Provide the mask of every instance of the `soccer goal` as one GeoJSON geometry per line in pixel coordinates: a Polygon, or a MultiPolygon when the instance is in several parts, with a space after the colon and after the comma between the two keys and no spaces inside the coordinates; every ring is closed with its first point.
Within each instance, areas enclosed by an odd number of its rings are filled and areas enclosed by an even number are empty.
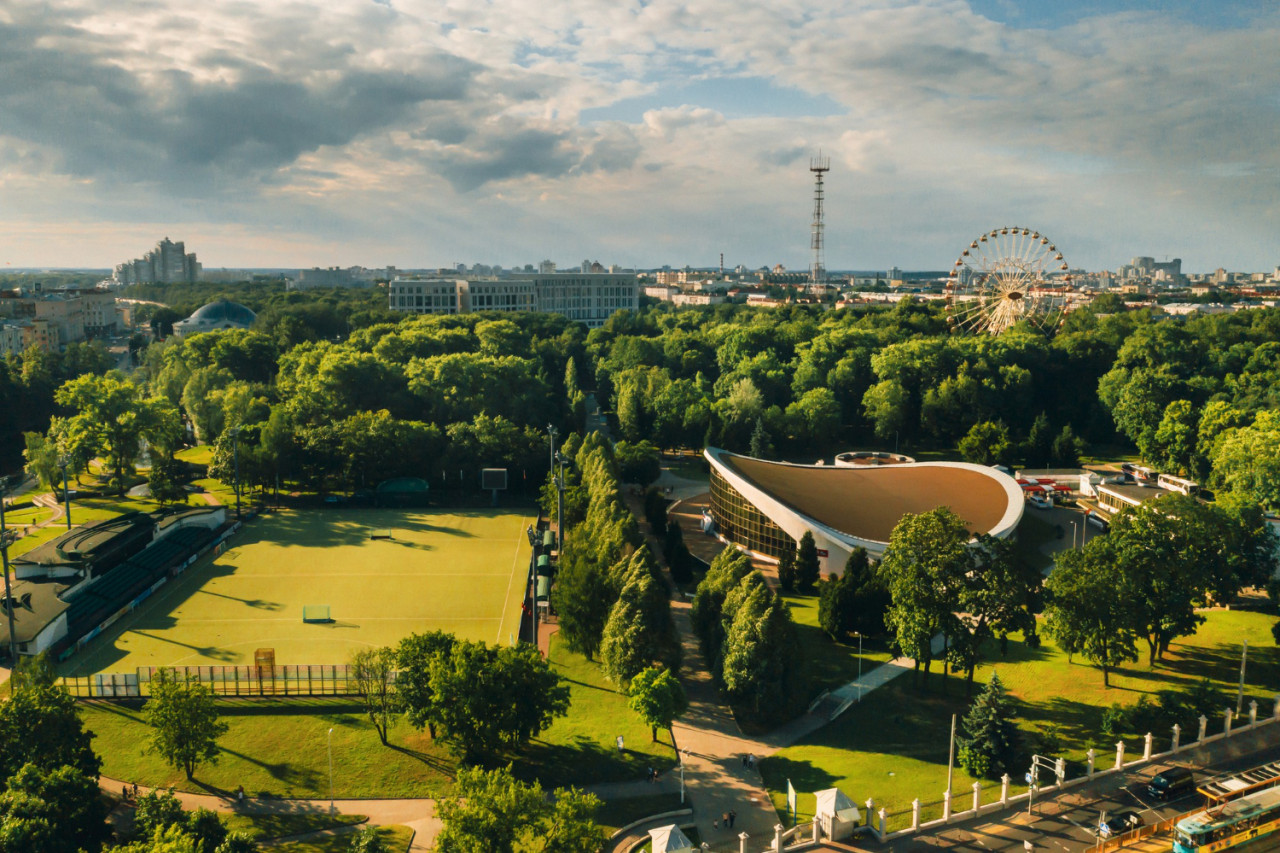
{"type": "Polygon", "coordinates": [[[331,622],[330,609],[330,605],[304,605],[303,612],[303,621],[306,623],[326,623],[331,622]]]}
{"type": "Polygon", "coordinates": [[[394,538],[392,530],[388,529],[377,529],[370,532],[369,537],[372,540],[393,540],[394,538]]]}

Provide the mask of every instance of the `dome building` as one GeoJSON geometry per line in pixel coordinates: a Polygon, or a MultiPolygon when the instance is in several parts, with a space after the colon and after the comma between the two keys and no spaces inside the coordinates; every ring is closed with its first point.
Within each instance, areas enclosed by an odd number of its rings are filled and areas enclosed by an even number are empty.
{"type": "Polygon", "coordinates": [[[182,337],[203,332],[230,329],[248,329],[256,319],[256,314],[246,306],[223,299],[203,305],[187,319],[173,323],[174,336],[182,337]]]}

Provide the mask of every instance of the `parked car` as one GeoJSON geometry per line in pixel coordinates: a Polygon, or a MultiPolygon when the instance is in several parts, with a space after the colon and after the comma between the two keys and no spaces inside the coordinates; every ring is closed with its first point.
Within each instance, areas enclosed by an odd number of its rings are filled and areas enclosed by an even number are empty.
{"type": "Polygon", "coordinates": [[[1052,501],[1044,497],[1037,495],[1029,495],[1027,498],[1027,503],[1036,509],[1047,510],[1053,507],[1052,501]]]}
{"type": "Polygon", "coordinates": [[[1090,513],[1086,519],[1086,524],[1087,523],[1104,532],[1108,531],[1110,526],[1108,521],[1100,515],[1096,513],[1090,513]]]}
{"type": "Polygon", "coordinates": [[[1113,835],[1119,835],[1143,825],[1143,820],[1137,812],[1130,810],[1123,810],[1108,815],[1100,821],[1095,834],[1104,837],[1109,837],[1113,835]]]}
{"type": "Polygon", "coordinates": [[[1189,769],[1181,767],[1173,767],[1162,770],[1153,777],[1147,788],[1147,792],[1156,799],[1165,800],[1176,799],[1184,794],[1192,791],[1195,787],[1195,779],[1193,773],[1189,769]]]}

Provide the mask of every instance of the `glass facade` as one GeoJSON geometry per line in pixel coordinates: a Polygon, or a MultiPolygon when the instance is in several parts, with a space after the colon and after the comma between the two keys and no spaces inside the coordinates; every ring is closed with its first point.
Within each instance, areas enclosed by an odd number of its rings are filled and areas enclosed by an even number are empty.
{"type": "Polygon", "coordinates": [[[792,537],[774,523],[745,498],[712,465],[710,481],[711,511],[719,533],[729,540],[759,553],[780,558],[785,551],[795,552],[796,544],[792,537]]]}

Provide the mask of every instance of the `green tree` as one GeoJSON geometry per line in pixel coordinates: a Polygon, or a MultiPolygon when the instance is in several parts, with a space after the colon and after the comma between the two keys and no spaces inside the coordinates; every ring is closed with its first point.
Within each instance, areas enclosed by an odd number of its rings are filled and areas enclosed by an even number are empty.
{"type": "Polygon", "coordinates": [[[1223,490],[1246,494],[1269,510],[1280,510],[1280,411],[1260,411],[1250,426],[1224,430],[1215,441],[1214,448],[1211,484],[1223,490]]]}
{"type": "Polygon", "coordinates": [[[368,717],[384,746],[388,744],[387,733],[398,702],[394,684],[396,664],[396,651],[388,647],[357,650],[352,657],[351,671],[368,717]]]}
{"type": "Polygon", "coordinates": [[[441,705],[449,699],[434,693],[431,684],[432,665],[437,661],[447,661],[457,639],[452,635],[439,630],[406,636],[399,644],[396,651],[396,662],[398,669],[394,685],[398,706],[405,714],[410,723],[419,729],[426,727],[434,740],[437,734],[437,724],[441,717],[441,705]]]}
{"type": "Polygon", "coordinates": [[[72,444],[101,448],[106,454],[107,467],[112,471],[112,481],[122,492],[126,486],[126,474],[132,472],[142,441],[156,426],[161,408],[159,401],[144,399],[139,387],[113,372],[104,376],[84,375],[63,384],[55,394],[55,402],[75,413],[65,423],[72,444]]]}
{"type": "Polygon", "coordinates": [[[1066,424],[1053,441],[1051,456],[1051,462],[1054,467],[1067,468],[1074,468],[1079,466],[1081,457],[1085,450],[1085,442],[1076,436],[1070,424],[1066,424]]]}
{"type": "Polygon", "coordinates": [[[960,764],[972,777],[995,778],[1014,769],[1013,764],[1018,751],[1018,735],[1012,705],[998,675],[993,675],[964,718],[963,735],[958,738],[960,764]]]}
{"type": "Polygon", "coordinates": [[[438,657],[431,662],[430,688],[433,695],[449,699],[439,703],[438,725],[441,742],[466,761],[492,756],[504,749],[516,748],[547,728],[555,718],[566,715],[569,705],[569,690],[558,675],[533,647],[525,645],[509,647],[457,641],[447,656],[438,657]]]}
{"type": "Polygon", "coordinates": [[[777,567],[777,573],[780,589],[787,593],[794,591],[796,584],[796,575],[795,552],[789,548],[784,548],[777,567]]]}
{"type": "Polygon", "coordinates": [[[606,571],[594,563],[583,560],[562,561],[550,599],[559,618],[559,634],[571,650],[581,653],[591,661],[600,649],[601,639],[617,593],[606,571]]]}
{"type": "Polygon", "coordinates": [[[229,726],[220,720],[213,695],[209,688],[190,678],[179,680],[175,674],[163,669],[156,671],[150,683],[151,695],[143,710],[152,729],[152,745],[170,766],[182,769],[189,780],[194,778],[195,771],[203,762],[216,762],[218,753],[217,739],[227,732],[229,726]]]}
{"type": "Polygon", "coordinates": [[[359,829],[352,837],[349,849],[350,853],[387,853],[386,847],[376,827],[367,826],[359,829]]]}
{"type": "Polygon", "coordinates": [[[633,566],[611,611],[603,632],[600,651],[602,668],[606,676],[616,684],[619,690],[625,690],[633,677],[662,656],[662,645],[669,626],[668,601],[656,578],[640,563],[633,558],[633,566]]]}
{"type": "Polygon", "coordinates": [[[257,843],[252,837],[245,833],[237,831],[230,831],[214,853],[254,853],[258,850],[257,843]]]}
{"type": "Polygon", "coordinates": [[[1025,449],[1025,456],[1028,467],[1034,468],[1041,467],[1049,467],[1051,460],[1053,439],[1052,428],[1046,413],[1042,411],[1035,419],[1028,434],[1025,449]]]}
{"type": "Polygon", "coordinates": [[[33,678],[41,669],[34,663],[24,667],[15,678],[13,695],[6,702],[0,702],[0,778],[7,778],[18,772],[24,765],[32,764],[42,771],[51,771],[63,765],[70,766],[90,778],[97,779],[102,762],[89,745],[94,734],[85,730],[77,710],[76,703],[65,690],[54,686],[42,678],[33,678]]]}
{"type": "Polygon", "coordinates": [[[51,770],[42,769],[33,764],[26,764],[5,782],[6,790],[0,796],[0,849],[36,853],[96,853],[111,835],[106,821],[107,811],[97,787],[97,780],[68,765],[63,765],[51,770]]]}
{"type": "Polygon", "coordinates": [[[751,706],[755,712],[775,718],[785,717],[793,710],[798,699],[803,701],[804,670],[797,632],[786,604],[764,585],[758,585],[738,609],[726,639],[722,678],[727,693],[733,702],[751,706]]]}
{"type": "Polygon", "coordinates": [[[634,443],[620,442],[614,447],[615,458],[618,464],[620,477],[623,482],[634,483],[644,487],[656,481],[661,475],[660,457],[658,448],[647,440],[641,440],[634,443]]]}
{"type": "Polygon", "coordinates": [[[820,586],[819,625],[833,640],[842,641],[850,632],[866,636],[878,636],[884,632],[884,615],[890,603],[888,593],[871,564],[866,550],[860,547],[852,550],[842,573],[830,576],[820,586]]]}
{"type": "Polygon", "coordinates": [[[967,689],[971,692],[977,663],[987,641],[997,634],[1003,638],[1017,630],[1033,635],[1036,624],[1032,612],[1041,579],[1039,571],[1014,553],[1012,541],[983,534],[965,552],[969,559],[969,567],[959,579],[959,599],[954,603],[958,616],[954,621],[954,633],[949,635],[948,660],[955,667],[963,668],[967,674],[967,689]]]}
{"type": "Polygon", "coordinates": [[[229,834],[218,813],[204,808],[197,808],[186,815],[185,824],[187,833],[196,841],[198,853],[216,853],[226,840],[229,834]]]}
{"type": "Polygon", "coordinates": [[[437,814],[443,825],[434,843],[439,853],[470,853],[483,850],[487,853],[513,853],[518,849],[542,853],[593,853],[604,844],[606,833],[591,818],[601,802],[593,795],[574,789],[556,789],[552,805],[537,785],[516,780],[508,767],[491,770],[464,767],[459,770],[452,795],[437,801],[437,814]]]}
{"type": "Polygon", "coordinates": [[[709,661],[719,660],[724,639],[724,630],[722,624],[722,612],[727,595],[753,570],[747,558],[731,546],[727,546],[713,560],[696,590],[691,609],[691,620],[694,630],[699,636],[704,654],[709,661]]]}
{"type": "Polygon", "coordinates": [[[820,566],[815,541],[811,531],[806,530],[799,542],[796,554],[796,587],[800,593],[811,593],[820,579],[820,566]]]}
{"type": "Polygon", "coordinates": [[[25,469],[28,474],[35,476],[41,485],[47,488],[58,489],[61,485],[61,471],[59,463],[60,454],[56,442],[49,439],[43,434],[38,432],[24,432],[25,449],[23,454],[26,461],[25,469]]]}
{"type": "Polygon", "coordinates": [[[971,569],[971,556],[968,550],[971,536],[964,522],[946,507],[916,515],[906,514],[895,526],[879,570],[889,590],[891,602],[884,621],[904,654],[915,659],[918,667],[922,662],[927,675],[933,658],[932,639],[937,635],[956,636],[960,631],[955,612],[965,574],[971,569]]]}
{"type": "Polygon", "coordinates": [[[1104,686],[1109,687],[1110,669],[1138,659],[1137,645],[1138,633],[1128,602],[1120,592],[1125,586],[1125,577],[1107,537],[1096,537],[1082,548],[1059,553],[1054,570],[1045,583],[1047,596],[1045,620],[1046,631],[1068,655],[1081,654],[1103,669],[1104,686]]]}
{"type": "Polygon", "coordinates": [[[1181,475],[1189,475],[1202,467],[1197,458],[1197,448],[1199,432],[1199,413],[1189,400],[1174,400],[1167,405],[1153,438],[1153,457],[1149,461],[1163,469],[1170,470],[1181,475]]]}
{"type": "Polygon", "coordinates": [[[984,421],[973,425],[965,436],[960,440],[958,448],[963,459],[967,462],[983,465],[1009,464],[1014,448],[1007,429],[1003,423],[984,421]]]}
{"type": "Polygon", "coordinates": [[[767,428],[762,417],[757,417],[750,438],[749,455],[755,458],[762,458],[767,459],[773,455],[773,448],[767,428]]]}
{"type": "Polygon", "coordinates": [[[154,790],[139,797],[134,816],[135,828],[142,837],[150,837],[158,832],[162,832],[173,826],[185,827],[186,816],[180,801],[172,792],[154,790]]]}
{"type": "Polygon", "coordinates": [[[688,701],[684,690],[678,678],[668,669],[658,664],[642,670],[632,679],[629,690],[629,706],[650,726],[652,739],[656,742],[656,733],[659,728],[667,729],[674,745],[673,721],[687,709],[688,701]]]}

